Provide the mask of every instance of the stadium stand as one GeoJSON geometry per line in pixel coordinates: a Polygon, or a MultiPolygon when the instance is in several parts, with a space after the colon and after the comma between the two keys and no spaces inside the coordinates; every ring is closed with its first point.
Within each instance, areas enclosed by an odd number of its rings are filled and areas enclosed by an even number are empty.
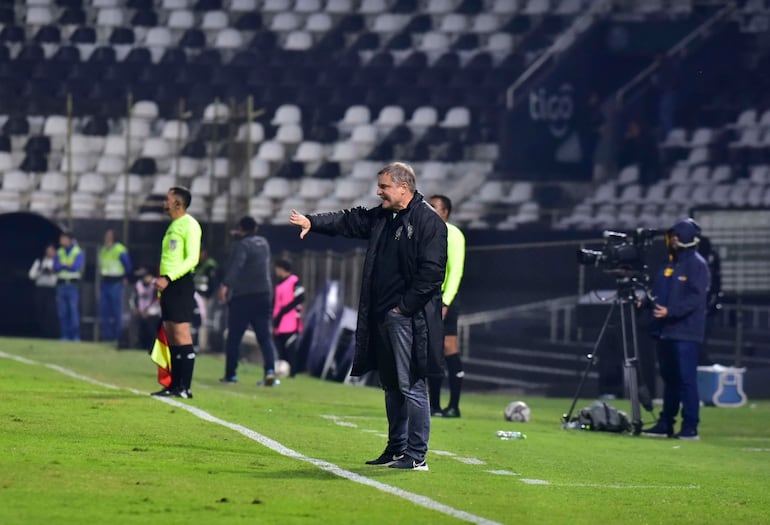
{"type": "MultiPolygon", "coordinates": [[[[86,0],[82,2],[11,4],[0,11],[0,166],[2,209],[37,210],[59,219],[66,211],[61,193],[71,190],[84,217],[115,217],[123,207],[114,196],[129,189],[131,217],[153,218],[144,203],[155,202],[164,185],[172,180],[191,185],[201,198],[198,212],[203,220],[224,221],[235,202],[252,212],[257,204],[269,206],[259,213],[268,219],[292,201],[308,209],[351,204],[373,196],[373,186],[362,184],[381,163],[398,157],[414,163],[420,173],[422,189],[449,192],[457,204],[456,218],[467,227],[514,229],[527,224],[548,224],[535,181],[515,181],[499,171],[500,117],[505,107],[506,89],[550,49],[564,50],[574,43],[573,25],[590,8],[603,4],[600,14],[643,19],[693,17],[700,8],[694,1],[622,2],[575,0],[258,0],[198,1],[86,0]],[[33,194],[54,194],[60,206],[45,208],[33,194]],[[70,186],[49,185],[54,173],[73,175],[70,186]],[[73,119],[66,119],[69,94],[73,119]],[[254,101],[250,114],[245,106],[248,96],[254,101]],[[249,184],[234,192],[235,181],[249,184]]],[[[703,205],[725,197],[730,203],[757,203],[767,188],[767,147],[770,143],[770,110],[765,103],[731,109],[731,122],[683,122],[659,140],[662,167],[671,175],[651,184],[628,163],[614,181],[602,185],[553,224],[562,229],[591,229],[606,223],[666,222],[666,204],[690,195],[703,205]],[[723,190],[739,181],[742,189],[723,190]]],[[[748,0],[735,13],[739,35],[759,33],[769,17],[766,2],[748,0]]],[[[768,65],[768,54],[755,56],[755,72],[768,65]]]]}

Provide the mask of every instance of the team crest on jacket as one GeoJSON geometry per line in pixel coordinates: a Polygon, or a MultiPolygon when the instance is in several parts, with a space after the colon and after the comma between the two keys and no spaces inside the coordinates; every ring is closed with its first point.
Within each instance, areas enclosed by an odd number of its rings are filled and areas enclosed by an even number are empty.
{"type": "MultiPolygon", "coordinates": [[[[412,224],[408,222],[407,227],[407,238],[411,240],[414,234],[414,228],[412,224]]],[[[399,240],[403,231],[404,227],[403,226],[399,226],[399,227],[396,231],[394,236],[395,240],[399,240]]]]}
{"type": "Polygon", "coordinates": [[[177,246],[177,240],[175,239],[171,239],[169,242],[169,249],[171,250],[175,250],[177,246]]]}

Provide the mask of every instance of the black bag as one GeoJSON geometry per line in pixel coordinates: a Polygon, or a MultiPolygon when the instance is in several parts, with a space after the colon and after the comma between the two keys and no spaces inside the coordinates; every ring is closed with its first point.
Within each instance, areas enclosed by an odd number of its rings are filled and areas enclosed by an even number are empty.
{"type": "Polygon", "coordinates": [[[600,401],[595,401],[589,406],[580,410],[577,418],[582,428],[588,430],[614,432],[631,432],[632,428],[631,422],[627,414],[604,402],[600,401]]]}

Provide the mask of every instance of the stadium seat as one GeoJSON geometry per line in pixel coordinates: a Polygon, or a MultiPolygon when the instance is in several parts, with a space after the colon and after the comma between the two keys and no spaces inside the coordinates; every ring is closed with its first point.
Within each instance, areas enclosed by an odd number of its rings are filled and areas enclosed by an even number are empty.
{"type": "Polygon", "coordinates": [[[231,0],[230,5],[230,11],[235,12],[242,12],[246,13],[253,12],[258,10],[258,0],[231,0]]]}
{"type": "Polygon", "coordinates": [[[107,183],[104,177],[97,173],[83,173],[78,179],[76,187],[77,192],[85,194],[101,195],[105,193],[107,189],[107,183]]]}
{"type": "Polygon", "coordinates": [[[225,28],[217,32],[214,43],[214,47],[218,49],[226,49],[235,50],[241,48],[244,44],[241,32],[236,29],[230,28],[225,28]]]}
{"type": "Polygon", "coordinates": [[[257,157],[268,162],[275,163],[283,162],[286,156],[284,145],[278,141],[272,140],[261,142],[257,153],[257,157]]]}
{"type": "Polygon", "coordinates": [[[283,200],[290,196],[293,192],[293,186],[289,180],[277,177],[273,177],[266,180],[261,192],[261,196],[274,200],[283,200]]]}

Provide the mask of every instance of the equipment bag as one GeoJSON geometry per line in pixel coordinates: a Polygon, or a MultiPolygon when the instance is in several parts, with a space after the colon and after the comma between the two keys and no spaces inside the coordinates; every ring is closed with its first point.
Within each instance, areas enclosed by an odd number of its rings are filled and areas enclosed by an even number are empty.
{"type": "Polygon", "coordinates": [[[619,410],[605,402],[599,401],[595,401],[589,406],[580,410],[578,417],[581,427],[587,430],[614,432],[631,432],[632,426],[629,418],[625,412],[619,410]]]}

